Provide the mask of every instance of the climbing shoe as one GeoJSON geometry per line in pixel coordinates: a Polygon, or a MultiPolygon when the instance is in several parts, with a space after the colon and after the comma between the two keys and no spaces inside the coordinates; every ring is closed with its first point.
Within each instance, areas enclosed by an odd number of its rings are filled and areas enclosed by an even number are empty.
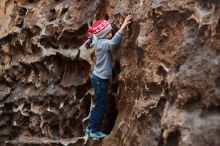
{"type": "Polygon", "coordinates": [[[94,134],[91,130],[89,135],[91,139],[97,139],[106,137],[107,135],[100,131],[94,132],[94,134]]]}
{"type": "Polygon", "coordinates": [[[91,128],[87,127],[85,130],[85,135],[86,135],[90,134],[91,128]]]}

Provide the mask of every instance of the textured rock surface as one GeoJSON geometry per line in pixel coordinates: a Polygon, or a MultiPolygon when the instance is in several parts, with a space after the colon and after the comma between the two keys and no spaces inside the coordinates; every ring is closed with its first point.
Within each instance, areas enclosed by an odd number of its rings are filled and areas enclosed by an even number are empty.
{"type": "Polygon", "coordinates": [[[0,145],[5,146],[24,145],[49,146],[47,145],[61,146],[116,146],[220,146],[220,140],[220,47],[220,3],[216,0],[130,0],[109,0],[104,2],[100,0],[1,0],[0,5],[0,115],[0,145]],[[82,45],[86,38],[86,31],[89,23],[96,19],[107,18],[114,24],[115,31],[119,28],[125,16],[130,13],[134,15],[134,21],[128,28],[124,36],[121,46],[114,51],[114,70],[113,83],[111,87],[111,104],[103,124],[103,129],[110,134],[107,138],[97,141],[90,141],[83,133],[93,102],[92,98],[94,95],[89,78],[94,61],[93,49],[85,49],[82,45]]]}

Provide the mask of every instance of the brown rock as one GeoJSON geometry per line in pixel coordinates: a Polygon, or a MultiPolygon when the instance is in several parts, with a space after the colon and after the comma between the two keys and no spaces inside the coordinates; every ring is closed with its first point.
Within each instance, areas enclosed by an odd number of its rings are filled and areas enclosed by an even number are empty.
{"type": "Polygon", "coordinates": [[[9,146],[15,145],[58,146],[183,146],[205,146],[209,145],[216,146],[220,145],[220,61],[220,3],[216,0],[203,1],[199,0],[182,0],[178,1],[172,0],[110,0],[106,1],[94,0],[6,0],[0,2],[0,131],[0,145],[9,146]],[[86,49],[83,44],[86,39],[86,32],[90,23],[96,19],[107,18],[112,22],[115,32],[119,28],[127,14],[134,14],[133,23],[128,26],[121,45],[113,51],[114,65],[110,97],[110,105],[103,122],[103,130],[110,135],[104,139],[92,141],[85,136],[83,130],[86,126],[89,113],[94,103],[93,99],[94,95],[90,80],[90,75],[95,62],[94,49],[86,49]]]}

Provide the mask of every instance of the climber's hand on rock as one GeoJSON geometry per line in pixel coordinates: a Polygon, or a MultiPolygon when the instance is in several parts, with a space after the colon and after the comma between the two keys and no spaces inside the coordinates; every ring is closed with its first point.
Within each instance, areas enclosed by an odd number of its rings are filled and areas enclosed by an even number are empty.
{"type": "Polygon", "coordinates": [[[119,32],[123,32],[125,27],[129,24],[131,23],[133,17],[131,16],[133,15],[129,15],[125,18],[124,22],[119,30],[119,32]]]}
{"type": "Polygon", "coordinates": [[[128,15],[125,19],[123,25],[127,26],[127,25],[131,23],[132,19],[132,15],[128,15]]]}

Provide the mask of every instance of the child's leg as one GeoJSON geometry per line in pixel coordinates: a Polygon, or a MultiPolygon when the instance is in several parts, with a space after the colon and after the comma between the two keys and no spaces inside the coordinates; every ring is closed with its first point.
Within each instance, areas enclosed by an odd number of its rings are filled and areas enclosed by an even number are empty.
{"type": "Polygon", "coordinates": [[[106,109],[107,109],[108,103],[108,97],[109,81],[107,80],[103,80],[93,75],[92,79],[92,83],[95,91],[96,101],[95,107],[93,109],[90,116],[89,121],[89,126],[92,130],[92,132],[100,131],[101,127],[101,123],[106,109]]]}

